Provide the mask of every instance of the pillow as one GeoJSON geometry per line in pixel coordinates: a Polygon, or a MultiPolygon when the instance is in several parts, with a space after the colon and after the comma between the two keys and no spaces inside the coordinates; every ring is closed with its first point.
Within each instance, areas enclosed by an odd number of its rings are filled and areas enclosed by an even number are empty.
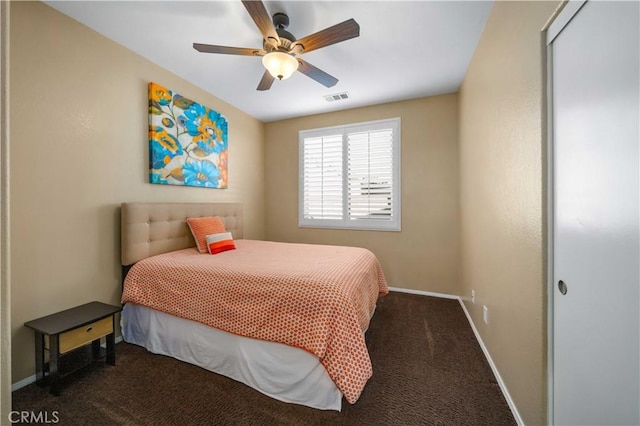
{"type": "Polygon", "coordinates": [[[219,233],[208,235],[206,237],[206,241],[209,253],[213,255],[226,251],[236,249],[232,236],[231,232],[225,232],[223,233],[219,233]]]}
{"type": "Polygon", "coordinates": [[[192,233],[198,249],[200,253],[207,253],[207,249],[206,236],[212,234],[221,233],[226,231],[223,223],[220,217],[217,216],[213,217],[187,218],[187,223],[192,233]]]}

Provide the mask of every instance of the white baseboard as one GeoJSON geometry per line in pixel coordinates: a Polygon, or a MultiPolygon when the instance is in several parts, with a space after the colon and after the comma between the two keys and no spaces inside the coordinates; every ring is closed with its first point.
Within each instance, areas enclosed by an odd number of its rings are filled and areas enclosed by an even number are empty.
{"type": "Polygon", "coordinates": [[[426,291],[409,289],[396,287],[389,287],[389,290],[392,291],[413,294],[422,295],[441,298],[452,299],[459,299],[459,297],[455,295],[440,293],[430,292],[426,291]]]}
{"type": "MultiPolygon", "coordinates": [[[[35,374],[33,375],[28,377],[22,380],[12,384],[11,390],[12,392],[36,382],[36,376],[35,374]]],[[[118,343],[122,341],[122,336],[117,336],[115,339],[115,343],[118,343]]]]}
{"type": "Polygon", "coordinates": [[[465,314],[479,344],[491,368],[505,398],[518,425],[524,426],[524,422],[518,411],[518,410],[498,370],[490,355],[490,354],[483,341],[462,299],[458,297],[459,302],[465,314]]]}
{"type": "Polygon", "coordinates": [[[36,380],[36,376],[35,374],[33,375],[28,377],[18,382],[12,384],[11,390],[12,392],[24,387],[35,382],[36,380]]]}

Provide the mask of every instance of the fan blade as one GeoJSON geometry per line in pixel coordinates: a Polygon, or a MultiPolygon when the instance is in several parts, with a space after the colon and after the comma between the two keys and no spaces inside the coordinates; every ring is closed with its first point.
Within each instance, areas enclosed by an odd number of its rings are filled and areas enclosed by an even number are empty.
{"type": "Polygon", "coordinates": [[[242,2],[250,16],[251,16],[263,37],[268,43],[275,47],[278,47],[280,40],[272,21],[262,1],[256,0],[242,0],[242,2]]]}
{"type": "Polygon", "coordinates": [[[299,64],[298,71],[318,82],[326,87],[331,87],[335,85],[339,80],[334,77],[314,66],[305,61],[298,59],[299,64]]]}
{"type": "Polygon", "coordinates": [[[267,53],[261,49],[243,48],[223,46],[203,44],[197,43],[193,43],[193,48],[200,52],[207,53],[230,54],[235,55],[258,56],[263,56],[267,53]]]}
{"type": "Polygon", "coordinates": [[[274,77],[270,74],[268,70],[265,70],[265,71],[259,84],[257,88],[258,91],[264,91],[269,90],[274,81],[274,77]]]}
{"type": "Polygon", "coordinates": [[[293,43],[291,50],[297,49],[297,53],[305,53],[327,46],[357,37],[359,36],[360,26],[353,18],[302,38],[293,43]],[[300,45],[302,48],[302,52],[299,51],[300,45]]]}

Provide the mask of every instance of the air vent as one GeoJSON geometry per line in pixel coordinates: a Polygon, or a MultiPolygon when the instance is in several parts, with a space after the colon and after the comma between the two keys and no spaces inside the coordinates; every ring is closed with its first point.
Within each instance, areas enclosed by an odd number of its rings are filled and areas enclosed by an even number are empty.
{"type": "Polygon", "coordinates": [[[349,94],[346,92],[342,92],[344,93],[340,93],[324,96],[324,97],[327,102],[331,102],[343,100],[346,100],[350,98],[349,94]]]}

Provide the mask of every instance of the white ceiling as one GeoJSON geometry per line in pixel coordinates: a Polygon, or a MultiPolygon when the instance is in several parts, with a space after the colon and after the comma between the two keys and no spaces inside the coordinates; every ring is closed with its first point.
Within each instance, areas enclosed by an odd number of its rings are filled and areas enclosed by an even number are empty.
{"type": "Polygon", "coordinates": [[[256,89],[264,70],[259,57],[199,53],[191,47],[194,42],[239,47],[262,48],[261,35],[241,1],[46,1],[47,4],[256,118],[265,122],[300,116],[458,91],[492,6],[492,1],[266,1],[265,6],[270,15],[280,11],[288,14],[290,19],[289,31],[300,38],[351,18],[360,24],[360,37],[319,49],[300,57],[340,80],[334,87],[327,88],[297,71],[289,80],[275,81],[270,91],[260,92],[256,89]],[[347,91],[352,99],[327,103],[323,96],[347,91]]]}

